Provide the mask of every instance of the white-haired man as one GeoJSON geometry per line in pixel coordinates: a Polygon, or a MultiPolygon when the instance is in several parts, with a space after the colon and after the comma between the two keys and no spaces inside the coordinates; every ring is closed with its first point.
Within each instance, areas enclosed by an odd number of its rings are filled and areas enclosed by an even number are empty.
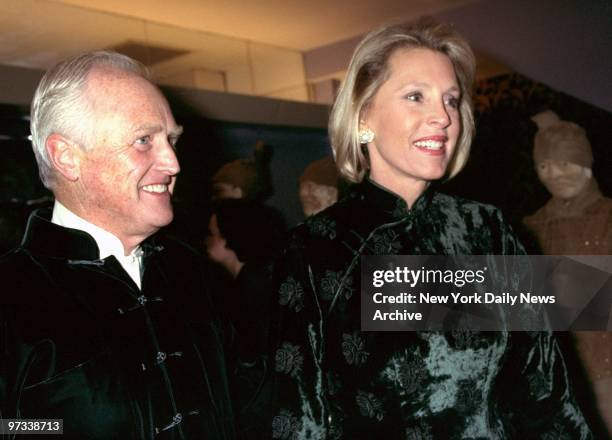
{"type": "Polygon", "coordinates": [[[21,246],[0,261],[0,275],[8,288],[0,301],[0,393],[2,418],[44,419],[63,418],[64,437],[105,439],[184,438],[195,439],[232,438],[234,429],[219,328],[204,286],[198,259],[182,245],[155,233],[173,220],[171,197],[179,167],[174,148],[182,129],[176,123],[164,95],[147,79],[146,69],[136,61],[117,53],[100,51],[84,54],[65,61],[48,71],[38,86],[32,105],[31,125],[34,150],[43,182],[57,198],[52,211],[39,211],[32,214],[21,246]]]}

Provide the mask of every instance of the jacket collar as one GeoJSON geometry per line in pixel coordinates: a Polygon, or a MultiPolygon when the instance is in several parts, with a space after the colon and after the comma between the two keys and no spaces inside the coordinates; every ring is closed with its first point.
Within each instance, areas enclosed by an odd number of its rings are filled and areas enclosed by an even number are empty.
{"type": "MultiPolygon", "coordinates": [[[[43,208],[35,211],[30,215],[21,245],[24,249],[36,254],[51,257],[75,260],[87,260],[91,261],[99,259],[99,248],[94,238],[86,232],[76,229],[62,227],[51,222],[52,212],[50,208],[43,208]]],[[[155,237],[151,237],[140,244],[145,256],[154,251],[163,249],[163,246],[159,246],[155,237]]]]}
{"type": "Polygon", "coordinates": [[[361,183],[357,185],[355,190],[357,194],[366,204],[369,207],[388,216],[390,220],[398,220],[408,215],[422,212],[428,208],[435,192],[436,183],[432,182],[422,194],[416,200],[412,208],[408,208],[407,203],[400,196],[384,187],[383,187],[366,177],[361,183]]]}

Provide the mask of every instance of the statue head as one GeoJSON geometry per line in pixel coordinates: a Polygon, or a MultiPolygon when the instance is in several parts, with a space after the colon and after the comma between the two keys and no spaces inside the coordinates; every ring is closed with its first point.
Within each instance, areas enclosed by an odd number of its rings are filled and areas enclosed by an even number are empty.
{"type": "Polygon", "coordinates": [[[563,121],[552,111],[546,111],[536,115],[532,118],[539,128],[534,140],[533,157],[538,177],[553,197],[568,200],[580,195],[592,178],[592,169],[593,157],[590,144],[586,136],[585,130],[573,122],[563,121]]]}
{"type": "Polygon", "coordinates": [[[339,175],[332,157],[328,156],[310,163],[305,169],[300,178],[299,189],[299,195],[305,217],[311,216],[323,210],[334,203],[338,200],[338,181],[339,175]]]}

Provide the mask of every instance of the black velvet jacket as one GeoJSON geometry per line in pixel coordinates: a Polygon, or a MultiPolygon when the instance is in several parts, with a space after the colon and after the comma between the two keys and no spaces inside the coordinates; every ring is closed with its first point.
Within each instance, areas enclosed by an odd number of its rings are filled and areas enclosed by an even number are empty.
{"type": "Polygon", "coordinates": [[[65,438],[86,439],[138,439],[161,438],[184,439],[225,439],[234,437],[234,424],[227,384],[225,360],[217,318],[204,285],[200,261],[190,250],[171,240],[152,237],[143,243],[143,271],[141,292],[113,256],[100,261],[96,242],[87,233],[51,224],[49,211],[31,215],[22,246],[0,259],[0,274],[4,288],[0,304],[0,400],[3,418],[63,418],[65,438]]]}
{"type": "Polygon", "coordinates": [[[448,255],[521,254],[524,250],[495,207],[440,194],[430,187],[409,210],[402,199],[366,179],[341,201],[327,210],[309,219],[295,230],[280,269],[278,301],[281,310],[277,330],[278,341],[273,352],[278,407],[271,421],[273,439],[399,439],[418,440],[443,439],[583,439],[592,437],[580,410],[575,404],[562,356],[553,335],[543,332],[520,333],[460,331],[449,333],[427,332],[361,332],[360,327],[360,255],[448,255]]]}

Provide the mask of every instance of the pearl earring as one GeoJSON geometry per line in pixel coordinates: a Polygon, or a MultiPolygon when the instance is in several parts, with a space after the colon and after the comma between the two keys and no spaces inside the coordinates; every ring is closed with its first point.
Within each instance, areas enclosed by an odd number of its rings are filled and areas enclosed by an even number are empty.
{"type": "Polygon", "coordinates": [[[369,128],[365,128],[359,131],[359,140],[360,144],[367,144],[371,142],[375,139],[375,133],[371,130],[369,128]]]}

